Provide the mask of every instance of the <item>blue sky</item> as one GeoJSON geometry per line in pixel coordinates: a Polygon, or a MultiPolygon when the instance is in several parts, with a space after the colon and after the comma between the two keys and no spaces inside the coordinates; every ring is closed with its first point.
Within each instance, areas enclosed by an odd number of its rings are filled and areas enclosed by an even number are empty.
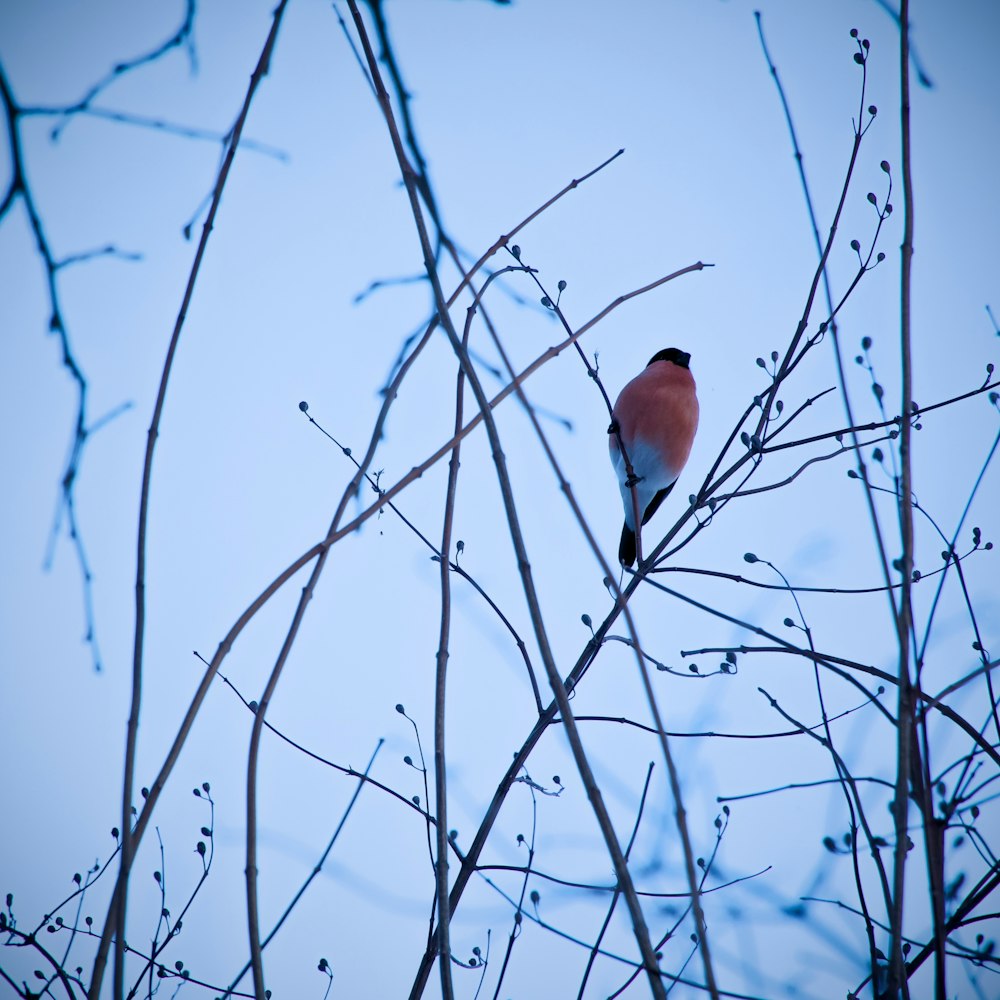
{"type": "MultiPolygon", "coordinates": [[[[625,304],[584,338],[612,395],[663,346],[691,351],[703,421],[674,505],[651,523],[665,530],[702,479],[746,402],[768,384],[755,359],[787,344],[817,262],[784,121],[748,3],[422,2],[388,4],[389,19],[446,226],[474,258],[561,187],[624,147],[625,154],[534,222],[517,240],[548,288],[565,279],[562,308],[578,326],[620,295],[698,260],[715,265],[625,304]]],[[[74,494],[93,577],[94,616],[103,671],[93,670],[75,551],[62,530],[44,567],[77,401],[48,322],[46,282],[21,203],[0,221],[0,440],[5,476],[0,603],[0,722],[8,752],[0,830],[0,890],[13,892],[21,925],[29,926],[72,887],[71,877],[113,849],[131,665],[136,522],[143,450],[161,366],[195,248],[182,231],[193,218],[197,238],[222,147],[269,26],[269,3],[199,5],[192,63],[184,46],[111,84],[97,106],[207,131],[208,139],[77,115],[51,140],[52,115],[23,121],[26,172],[56,259],[110,245],[121,252],[60,269],[57,288],[74,354],[87,377],[89,420],[129,407],[88,439],[74,494]]],[[[209,658],[236,617],[276,574],[323,535],[353,467],[302,418],[299,401],[344,445],[363,452],[395,357],[432,308],[425,284],[394,284],[356,302],[371,281],[418,274],[420,252],[383,123],[329,3],[292,0],[222,202],[172,374],[154,468],[151,501],[145,687],[136,783],[151,782],[202,673],[192,649],[209,658]]],[[[914,87],[914,397],[924,406],[980,386],[999,343],[984,306],[998,312],[998,7],[985,2],[914,3],[914,47],[934,87],[914,87]]],[[[338,763],[361,768],[384,736],[374,773],[406,796],[425,792],[403,755],[417,756],[412,729],[393,707],[402,702],[431,746],[439,571],[419,541],[388,512],[336,547],[267,718],[299,743],[338,763]]],[[[779,0],[758,5],[791,104],[822,232],[828,227],[849,157],[860,77],[849,29],[872,39],[866,99],[880,110],[865,138],[829,271],[837,295],[857,270],[849,240],[871,241],[876,216],[864,195],[885,196],[884,158],[894,164],[894,212],[880,236],[886,261],[865,277],[839,317],[848,359],[866,335],[890,413],[898,407],[900,192],[897,47],[893,22],[878,3],[800,4],[779,0]]],[[[780,906],[806,893],[850,900],[851,888],[820,842],[845,830],[842,800],[821,789],[736,802],[718,861],[726,879],[771,868],[743,889],[713,897],[710,919],[727,988],[770,997],[797,980],[801,997],[840,995],[863,976],[862,936],[850,915],[821,907],[807,928],[781,917],[780,906]]],[[[422,822],[388,797],[366,789],[324,873],[266,956],[275,996],[322,996],[318,957],[328,957],[340,996],[396,996],[408,989],[423,943],[433,884],[422,822]]],[[[242,889],[245,765],[251,718],[233,693],[216,682],[157,811],[175,908],[201,871],[193,847],[206,810],[189,789],[208,779],[217,803],[214,869],[173,950],[209,982],[227,983],[246,955],[242,889]]],[[[770,560],[799,585],[867,586],[880,582],[862,497],[845,458],[819,464],[789,489],[736,502],[678,558],[685,565],[747,575],[746,550],[770,560]]],[[[532,723],[533,706],[520,657],[498,619],[458,580],[449,690],[450,822],[467,844],[496,781],[532,723]]],[[[181,23],[182,5],[46,2],[0,6],[0,60],[17,101],[26,108],[72,104],[116,63],[151,49],[181,23]]],[[[523,414],[511,399],[496,411],[555,654],[567,670],[588,640],[580,615],[603,619],[610,597],[523,414]]],[[[268,738],[261,763],[261,901],[267,924],[316,861],[354,785],[268,738]]],[[[606,453],[607,412],[578,360],[568,351],[526,384],[563,468],[609,560],[617,547],[621,502],[606,453]]],[[[779,658],[743,658],[737,677],[655,678],[670,729],[763,732],[785,728],[756,687],[811,724],[819,717],[811,674],[779,658]]],[[[674,741],[699,854],[711,851],[720,797],[831,776],[828,756],[804,739],[674,741]]],[[[648,760],[658,764],[636,851],[657,891],[682,891],[680,856],[658,750],[650,738],[595,722],[584,733],[620,832],[630,829],[648,760]]],[[[996,432],[997,412],[980,396],[928,417],[913,444],[918,502],[951,532],[996,432]]],[[[530,633],[485,437],[480,430],[463,447],[456,527],[466,567],[527,638],[530,633]]],[[[603,881],[610,870],[562,735],[549,733],[528,768],[540,784],[559,774],[567,791],[538,801],[539,866],[564,878],[603,881]]],[[[406,381],[374,463],[388,485],[449,438],[455,361],[439,336],[406,381]]],[[[819,646],[892,669],[895,646],[884,600],[803,598],[819,646]]],[[[746,632],[647,590],[633,604],[650,655],[685,670],[679,651],[751,641],[746,632]]],[[[529,926],[516,947],[504,995],[565,995],[587,959],[581,948],[529,926]]],[[[305,579],[297,577],[243,633],[222,670],[249,699],[259,697],[305,579]]],[[[521,368],[561,336],[531,287],[513,278],[490,301],[506,349],[521,368]]],[[[612,642],[574,700],[577,713],[645,717],[633,658],[612,642]]],[[[928,687],[938,691],[976,663],[960,596],[949,591],[936,618],[928,687]]],[[[455,952],[504,948],[511,909],[479,880],[455,917],[455,952]]],[[[683,577],[684,593],[775,631],[795,609],[786,596],[683,577]]],[[[861,774],[885,775],[893,737],[869,708],[839,722],[843,750],[861,774]]],[[[442,462],[399,496],[400,508],[432,538],[439,537],[446,464],[442,462]]],[[[130,939],[146,941],[161,903],[150,874],[161,862],[151,833],[136,864],[130,939]]],[[[488,858],[523,864],[532,800],[520,787],[505,806],[488,858]]],[[[603,904],[542,885],[541,916],[590,939],[603,904]]],[[[982,553],[966,565],[987,641],[997,642],[996,557],[982,553]]],[[[787,408],[836,383],[831,347],[821,343],[787,389],[787,408]]],[[[997,468],[990,467],[966,524],[996,534],[997,468]]],[[[844,424],[834,393],[801,418],[802,436],[844,424]]],[[[847,377],[860,420],[878,420],[867,374],[851,362],[847,377]]],[[[918,521],[918,566],[934,568],[942,543],[918,521]]],[[[622,978],[612,961],[595,971],[594,995],[606,995],[622,978]]],[[[831,684],[831,712],[859,705],[857,689],[831,684]]],[[[954,972],[955,996],[990,995],[990,988],[954,972]]],[[[98,883],[83,907],[100,922],[108,886],[98,883]]],[[[955,700],[980,725],[982,687],[955,700]]],[[[765,478],[779,480],[800,463],[777,454],[765,478]]],[[[480,326],[472,343],[491,364],[497,359],[480,326]]],[[[962,744],[942,726],[940,762],[962,744]]],[[[624,916],[608,944],[630,951],[624,916]]],[[[10,176],[9,147],[1,145],[0,177],[10,176]]],[[[927,933],[917,906],[913,934],[927,933]]]]}

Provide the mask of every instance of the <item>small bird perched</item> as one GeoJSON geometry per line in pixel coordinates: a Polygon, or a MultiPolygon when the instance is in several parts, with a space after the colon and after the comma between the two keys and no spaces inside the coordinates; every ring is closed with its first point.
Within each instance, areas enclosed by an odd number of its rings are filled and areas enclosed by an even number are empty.
{"type": "Polygon", "coordinates": [[[618,478],[624,506],[625,521],[621,536],[618,560],[629,568],[636,560],[636,529],[632,485],[643,525],[649,520],[672,489],[689,456],[698,423],[699,411],[695,382],[689,368],[690,354],[675,348],[668,348],[655,354],[644,370],[623,388],[613,408],[609,436],[610,457],[618,478]],[[619,443],[619,436],[632,467],[631,480],[619,443]]]}

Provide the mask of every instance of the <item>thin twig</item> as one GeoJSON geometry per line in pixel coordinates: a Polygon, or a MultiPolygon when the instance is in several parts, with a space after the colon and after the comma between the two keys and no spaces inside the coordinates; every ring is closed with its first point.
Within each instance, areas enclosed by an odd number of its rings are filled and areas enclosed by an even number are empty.
{"type": "MultiPolygon", "coordinates": [[[[454,1000],[454,987],[451,975],[447,802],[446,738],[447,670],[451,624],[451,591],[450,570],[447,555],[451,550],[461,445],[458,441],[452,451],[447,481],[442,532],[440,574],[441,614],[435,676],[434,755],[436,833],[435,872],[437,915],[437,947],[441,958],[440,967],[443,999],[454,1000]]],[[[456,390],[454,430],[457,435],[463,424],[465,373],[460,363],[456,379],[456,390]]],[[[467,350],[471,321],[471,313],[463,333],[463,349],[467,350]]]]}
{"type": "MultiPolygon", "coordinates": [[[[520,530],[504,456],[490,406],[474,369],[452,323],[440,284],[414,181],[414,173],[405,154],[385,88],[356,1],[349,0],[349,5],[386,122],[406,189],[420,240],[425,265],[434,293],[439,318],[464,369],[483,418],[491,446],[512,541],[515,550],[525,596],[543,663],[562,715],[573,755],[627,901],[637,941],[654,997],[663,998],[665,994],[644,916],[609,816],[573,721],[566,690],[557,669],[545,629],[524,543],[520,530]]],[[[440,963],[448,962],[448,956],[439,955],[440,963]]]]}
{"type": "MultiPolygon", "coordinates": [[[[606,915],[590,953],[580,984],[578,992],[578,1000],[583,1000],[586,985],[600,950],[601,944],[609,926],[620,895],[620,888],[615,885],[606,915]]],[[[637,836],[650,786],[654,765],[651,761],[647,771],[634,825],[625,853],[626,861],[629,857],[637,836]]]]}
{"type": "Polygon", "coordinates": [[[115,938],[114,996],[121,997],[124,984],[125,941],[128,883],[135,846],[132,839],[132,799],[137,738],[142,689],[142,670],[145,617],[145,578],[146,538],[149,498],[154,451],[174,357],[225,186],[254,95],[266,74],[287,0],[281,0],[273,13],[271,26],[241,108],[233,127],[227,151],[216,180],[211,205],[205,221],[167,351],[147,440],[143,468],[137,539],[137,559],[135,593],[135,625],[133,651],[132,688],[126,741],[122,795],[122,849],[119,873],[94,967],[91,984],[91,1000],[99,999],[113,924],[115,938]]]}
{"type": "MultiPolygon", "coordinates": [[[[915,758],[914,706],[910,668],[913,615],[911,600],[914,542],[912,494],[911,423],[908,417],[912,395],[912,379],[910,294],[913,247],[913,197],[911,173],[909,65],[909,0],[901,0],[899,65],[900,73],[900,113],[902,172],[904,207],[904,230],[901,248],[900,305],[900,344],[902,395],[900,411],[904,415],[900,435],[901,476],[898,503],[902,551],[899,567],[902,584],[896,624],[898,646],[897,771],[893,810],[895,837],[892,910],[890,916],[891,936],[887,996],[894,999],[900,989],[905,1000],[909,994],[902,951],[904,908],[905,869],[908,852],[907,824],[911,775],[921,762],[915,758]]],[[[940,890],[938,852],[933,849],[933,803],[924,802],[925,842],[932,892],[932,912],[937,953],[935,983],[936,1000],[946,1000],[943,924],[944,920],[944,899],[940,890]]]]}
{"type": "MultiPolygon", "coordinates": [[[[314,879],[319,875],[359,796],[366,783],[370,782],[369,773],[384,742],[380,737],[363,773],[358,775],[358,783],[322,854],[310,873],[290,901],[270,932],[261,943],[261,951],[265,949],[278,932],[314,879]]],[[[236,976],[222,995],[221,1000],[232,995],[241,980],[251,968],[249,960],[236,976]]],[[[242,699],[237,690],[230,684],[231,689],[242,699]]],[[[280,735],[270,724],[266,724],[268,728],[280,735]]]]}

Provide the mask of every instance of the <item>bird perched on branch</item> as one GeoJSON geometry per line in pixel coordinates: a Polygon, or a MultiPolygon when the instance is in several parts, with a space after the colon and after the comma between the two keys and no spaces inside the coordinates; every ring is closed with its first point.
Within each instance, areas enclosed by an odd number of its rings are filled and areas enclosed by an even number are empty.
{"type": "Polygon", "coordinates": [[[646,524],[672,489],[689,456],[698,423],[699,411],[695,382],[689,368],[690,354],[675,348],[668,348],[655,354],[644,370],[623,388],[613,408],[609,436],[610,457],[619,481],[625,516],[619,551],[619,561],[628,568],[636,560],[636,507],[641,515],[641,524],[646,524]]]}

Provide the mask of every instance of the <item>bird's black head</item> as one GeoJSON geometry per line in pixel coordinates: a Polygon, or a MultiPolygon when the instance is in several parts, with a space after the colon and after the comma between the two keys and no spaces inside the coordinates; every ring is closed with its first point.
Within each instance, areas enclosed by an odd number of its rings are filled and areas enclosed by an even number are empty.
{"type": "Polygon", "coordinates": [[[659,361],[666,361],[671,362],[685,369],[689,368],[690,354],[679,349],[671,347],[660,351],[651,358],[647,366],[659,361]]]}

